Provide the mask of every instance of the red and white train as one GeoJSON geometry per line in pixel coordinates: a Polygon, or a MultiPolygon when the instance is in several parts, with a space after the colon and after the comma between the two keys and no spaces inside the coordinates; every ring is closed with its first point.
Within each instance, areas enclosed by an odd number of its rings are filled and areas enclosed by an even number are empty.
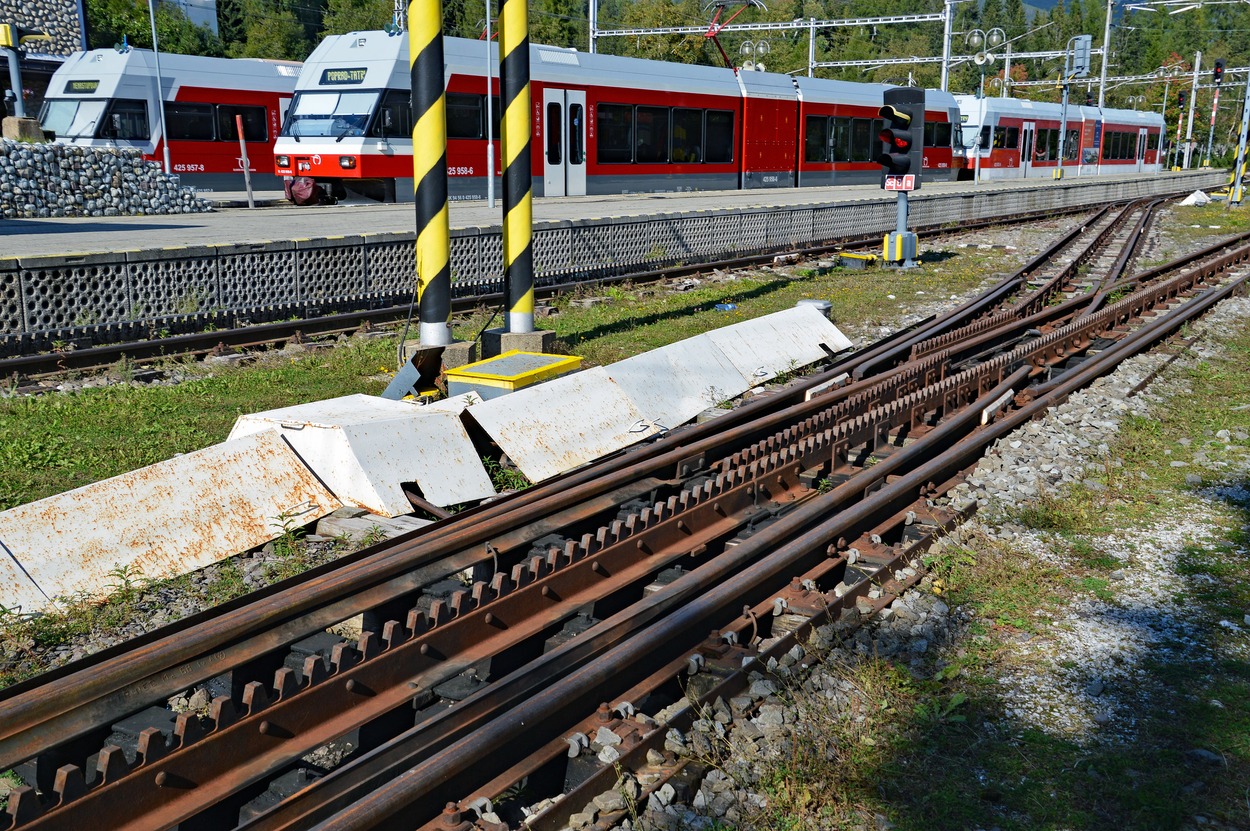
{"type": "Polygon", "coordinates": [[[1008,98],[980,98],[968,95],[957,95],[968,156],[961,177],[970,178],[978,174],[983,179],[1053,177],[1059,166],[1060,131],[1066,127],[1062,164],[1065,177],[1161,171],[1166,144],[1164,118],[1156,112],[1109,109],[1068,104],[1065,121],[1062,105],[1008,98]]]}
{"type": "MultiPolygon", "coordinates": [[[[551,196],[829,185],[879,182],[879,111],[887,87],[587,53],[531,44],[533,194],[551,196]]],[[[275,148],[277,175],[310,178],[335,197],[358,195],[388,202],[413,198],[408,38],[370,30],[325,38],[305,63],[287,119],[275,148]]],[[[498,65],[497,43],[446,37],[447,106],[449,195],[454,199],[484,198],[487,193],[486,74],[498,65]]],[[[927,91],[925,166],[928,179],[954,179],[963,160],[958,107],[952,95],[927,91]]],[[[500,174],[498,78],[491,78],[495,173],[500,174]]]]}
{"type": "MultiPolygon", "coordinates": [[[[216,58],[161,53],[161,86],[172,173],[182,176],[183,183],[204,190],[240,190],[244,187],[236,116],[241,116],[253,186],[260,188],[282,188],[282,181],[271,172],[272,151],[299,75],[300,64],[291,62],[216,58]]],[[[134,48],[122,53],[112,48],[75,53],[52,75],[39,119],[44,130],[54,133],[58,142],[84,146],[131,147],[141,149],[146,159],[162,162],[166,138],[161,132],[154,52],[134,48]]]]}

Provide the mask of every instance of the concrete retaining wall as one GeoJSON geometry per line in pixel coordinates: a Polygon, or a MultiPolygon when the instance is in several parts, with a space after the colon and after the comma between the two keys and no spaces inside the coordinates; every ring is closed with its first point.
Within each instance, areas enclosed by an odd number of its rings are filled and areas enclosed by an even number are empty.
{"type": "Polygon", "coordinates": [[[0,218],[82,217],[187,213],[211,210],[210,202],[196,197],[192,189],[179,187],[176,179],[163,173],[158,165],[144,161],[139,150],[86,148],[56,144],[31,144],[0,139],[0,218]]]}
{"type": "MultiPolygon", "coordinates": [[[[0,259],[0,355],[51,348],[54,341],[112,342],[154,334],[196,331],[208,325],[223,327],[408,303],[414,279],[414,233],[403,233],[80,256],[0,259]]],[[[768,251],[892,230],[897,216],[894,196],[844,203],[537,224],[533,239],[537,283],[541,286],[635,273],[759,250],[768,251]]],[[[912,201],[912,225],[958,225],[970,220],[1109,203],[1185,189],[1219,186],[1228,176],[1222,171],[1208,173],[1062,183],[1031,190],[969,190],[955,194],[920,195],[912,201]]],[[[467,298],[502,291],[502,242],[499,227],[457,229],[452,232],[453,291],[467,298]]]]}

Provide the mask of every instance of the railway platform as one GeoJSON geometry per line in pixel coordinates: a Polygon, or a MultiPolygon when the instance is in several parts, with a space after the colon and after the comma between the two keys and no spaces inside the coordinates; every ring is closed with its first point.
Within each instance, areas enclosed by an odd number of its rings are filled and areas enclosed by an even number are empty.
{"type": "MultiPolygon", "coordinates": [[[[4,257],[25,258],[152,250],[191,246],[213,246],[377,234],[413,233],[415,225],[413,204],[395,204],[348,204],[300,207],[284,205],[251,209],[230,207],[207,214],[137,217],[24,219],[0,221],[0,247],[4,257]]],[[[713,210],[768,210],[796,206],[894,202],[894,196],[874,186],[843,186],[822,188],[668,193],[541,198],[534,201],[534,223],[667,216],[713,210]]],[[[928,183],[913,198],[913,213],[924,201],[954,195],[1004,193],[1079,187],[1096,182],[1125,182],[1193,179],[1194,188],[1211,186],[1212,171],[1190,171],[1158,175],[1073,178],[1056,182],[1051,180],[928,183]]],[[[452,229],[496,229],[501,225],[502,201],[493,209],[484,201],[451,202],[452,229]]],[[[215,200],[234,205],[247,203],[244,193],[214,195],[215,200]]],[[[261,204],[272,204],[278,198],[267,193],[261,204]]]]}
{"type": "MultiPolygon", "coordinates": [[[[12,220],[0,224],[0,352],[23,354],[51,349],[55,341],[100,343],[140,337],[139,331],[187,332],[392,307],[410,303],[415,271],[415,218],[413,204],[232,209],[208,214],[98,219],[12,220]]],[[[877,240],[896,227],[896,197],[872,186],[842,188],[681,193],[537,199],[532,243],[536,286],[549,287],[656,273],[675,267],[756,257],[850,240],[877,240]]],[[[911,202],[911,227],[939,228],[1014,217],[1040,216],[1221,186],[1228,174],[1209,170],[1136,176],[1089,177],[1058,182],[930,183],[911,202]]],[[[503,291],[501,208],[477,202],[452,204],[451,261],[453,295],[463,300],[480,299],[503,291]]]]}

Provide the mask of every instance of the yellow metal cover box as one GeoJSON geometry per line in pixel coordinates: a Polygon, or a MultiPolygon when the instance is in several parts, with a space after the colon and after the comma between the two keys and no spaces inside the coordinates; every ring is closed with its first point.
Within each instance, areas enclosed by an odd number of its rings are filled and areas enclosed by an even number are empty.
{"type": "Polygon", "coordinates": [[[471,391],[475,392],[485,399],[491,399],[576,370],[580,367],[581,358],[576,356],[554,355],[513,350],[491,358],[446,370],[448,394],[452,396],[471,391]]]}

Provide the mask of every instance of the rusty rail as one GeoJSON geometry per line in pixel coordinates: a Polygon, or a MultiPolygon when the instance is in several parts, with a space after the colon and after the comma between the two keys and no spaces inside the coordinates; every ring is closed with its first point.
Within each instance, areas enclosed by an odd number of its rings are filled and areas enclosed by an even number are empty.
{"type": "MultiPolygon", "coordinates": [[[[597,705],[600,691],[638,683],[701,642],[709,619],[721,620],[735,602],[766,603],[796,571],[842,580],[852,546],[880,579],[898,558],[870,538],[849,547],[840,538],[864,533],[957,475],[1000,421],[996,416],[1016,400],[1024,410],[1062,394],[1094,370],[1106,371],[1125,350],[1147,344],[1178,318],[1199,313],[1219,295],[1211,290],[1136,332],[1129,328],[1246,261],[1250,247],[1239,247],[1166,280],[1158,273],[1147,286],[1093,314],[1077,317],[1080,302],[1070,301],[1041,334],[1031,328],[1058,306],[955,344],[902,364],[914,334],[840,362],[826,376],[872,365],[893,367],[883,374],[814,393],[818,382],[737,414],[505,501],[493,503],[264,593],[44,679],[0,695],[0,767],[37,757],[42,792],[20,787],[9,799],[8,828],[69,827],[102,822],[117,828],[167,826],[237,808],[239,790],[268,780],[309,751],[350,731],[389,724],[369,750],[247,827],[370,827],[394,809],[436,820],[444,794],[468,786],[452,773],[503,775],[504,757],[472,760],[465,749],[517,729],[506,714],[530,714],[535,701],[558,702],[557,712],[526,724],[529,732],[597,705]],[[182,713],[168,736],[155,727],[142,731],[133,761],[118,747],[100,747],[102,729],[141,708],[222,673],[231,673],[235,694],[213,700],[208,719],[182,713]],[[404,732],[392,720],[410,701],[484,660],[500,667],[480,693],[404,732]],[[290,642],[364,614],[363,636],[295,669],[281,666],[290,642]],[[489,563],[496,574],[424,609],[416,604],[423,587],[445,576],[489,563]],[[564,645],[541,653],[552,628],[589,605],[619,610],[564,645]],[[696,570],[642,599],[632,600],[659,570],[676,564],[696,570]],[[1068,372],[1054,372],[1100,337],[1121,342],[1068,372]],[[534,552],[533,542],[562,527],[569,539],[534,552]],[[622,655],[651,655],[651,663],[621,669],[622,655]],[[422,786],[403,795],[396,790],[400,781],[422,786]],[[828,494],[815,487],[821,478],[835,484],[828,494]]],[[[796,608],[813,599],[801,584],[792,594],[796,608]]],[[[950,315],[926,328],[930,333],[963,318],[950,315]]]]}

